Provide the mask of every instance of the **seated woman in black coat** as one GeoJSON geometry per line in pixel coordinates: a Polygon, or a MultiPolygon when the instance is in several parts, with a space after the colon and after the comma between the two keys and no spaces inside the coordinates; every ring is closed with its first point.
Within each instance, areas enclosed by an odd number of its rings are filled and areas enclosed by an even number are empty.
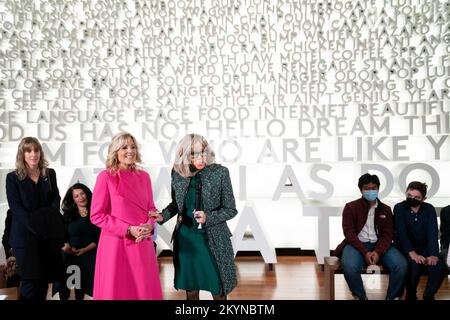
{"type": "Polygon", "coordinates": [[[68,300],[70,292],[66,282],[69,282],[69,286],[74,285],[76,300],[83,300],[85,294],[92,296],[94,274],[97,243],[99,239],[100,229],[91,223],[89,215],[92,196],[91,190],[85,184],[77,183],[69,188],[63,200],[62,207],[66,224],[66,238],[63,250],[63,257],[67,278],[62,282],[55,284],[54,293],[59,290],[60,300],[68,300]],[[76,275],[77,270],[71,269],[70,266],[78,266],[81,278],[71,277],[72,275],[76,275]]]}

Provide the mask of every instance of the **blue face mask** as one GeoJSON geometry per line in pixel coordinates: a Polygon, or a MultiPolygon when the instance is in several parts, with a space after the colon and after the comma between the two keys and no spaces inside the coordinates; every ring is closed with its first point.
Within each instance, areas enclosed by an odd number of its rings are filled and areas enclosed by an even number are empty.
{"type": "Polygon", "coordinates": [[[368,201],[375,201],[377,199],[378,195],[378,190],[366,190],[362,192],[363,197],[368,201]]]}

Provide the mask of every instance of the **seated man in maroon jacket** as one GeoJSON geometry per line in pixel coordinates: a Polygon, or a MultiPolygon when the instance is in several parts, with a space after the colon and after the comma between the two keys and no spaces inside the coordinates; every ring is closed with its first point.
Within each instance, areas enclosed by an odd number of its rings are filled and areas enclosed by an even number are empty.
{"type": "Polygon", "coordinates": [[[378,176],[366,173],[359,178],[358,184],[362,197],[346,204],[343,213],[342,227],[345,238],[334,252],[335,256],[341,257],[341,263],[344,275],[350,290],[355,298],[361,300],[368,300],[363,284],[361,274],[362,268],[367,265],[381,264],[389,270],[389,284],[386,296],[388,300],[400,298],[403,294],[404,283],[408,266],[404,257],[392,244],[394,232],[392,212],[390,207],[382,203],[378,198],[380,183],[378,176]]]}

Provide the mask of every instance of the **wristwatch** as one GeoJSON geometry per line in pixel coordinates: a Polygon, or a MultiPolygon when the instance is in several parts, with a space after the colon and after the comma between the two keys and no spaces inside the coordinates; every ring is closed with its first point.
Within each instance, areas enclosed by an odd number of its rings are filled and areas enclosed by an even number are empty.
{"type": "Polygon", "coordinates": [[[157,212],[155,213],[160,214],[160,212],[158,211],[149,211],[148,214],[148,218],[152,217],[151,213],[152,214],[153,212],[157,212]]]}

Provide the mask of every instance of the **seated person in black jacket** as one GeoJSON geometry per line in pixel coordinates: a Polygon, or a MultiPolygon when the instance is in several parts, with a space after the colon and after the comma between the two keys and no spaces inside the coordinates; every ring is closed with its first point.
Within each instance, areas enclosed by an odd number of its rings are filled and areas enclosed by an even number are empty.
{"type": "Polygon", "coordinates": [[[438,232],[437,216],[435,208],[430,204],[426,202],[427,184],[416,181],[412,181],[408,186],[406,192],[406,200],[395,205],[394,210],[394,217],[396,233],[396,244],[404,254],[408,261],[409,265],[409,274],[406,281],[406,300],[417,300],[416,294],[421,275],[425,273],[429,275],[423,296],[423,300],[434,300],[434,296],[440,287],[444,278],[445,272],[445,266],[439,255],[438,232]]]}
{"type": "Polygon", "coordinates": [[[85,185],[80,183],[76,183],[68,189],[62,203],[62,208],[66,225],[66,237],[63,249],[63,258],[67,277],[77,274],[69,267],[77,265],[80,277],[77,284],[76,277],[74,282],[69,281],[69,287],[67,283],[67,278],[53,286],[53,295],[58,291],[61,300],[68,300],[70,293],[69,288],[71,285],[75,285],[75,296],[76,300],[83,300],[85,294],[93,296],[93,285],[97,246],[100,234],[100,228],[92,224],[90,220],[90,208],[92,196],[91,190],[85,185]]]}
{"type": "Polygon", "coordinates": [[[2,243],[4,248],[7,261],[6,275],[7,275],[6,283],[6,287],[15,287],[19,286],[20,282],[20,277],[16,270],[16,260],[13,254],[12,248],[9,244],[9,239],[11,227],[12,219],[12,214],[10,209],[8,209],[5,221],[5,228],[2,239],[2,243]]]}
{"type": "Polygon", "coordinates": [[[443,261],[445,262],[448,269],[450,272],[450,269],[448,257],[448,251],[450,239],[450,205],[441,209],[440,218],[440,242],[441,250],[440,254],[443,261]]]}

